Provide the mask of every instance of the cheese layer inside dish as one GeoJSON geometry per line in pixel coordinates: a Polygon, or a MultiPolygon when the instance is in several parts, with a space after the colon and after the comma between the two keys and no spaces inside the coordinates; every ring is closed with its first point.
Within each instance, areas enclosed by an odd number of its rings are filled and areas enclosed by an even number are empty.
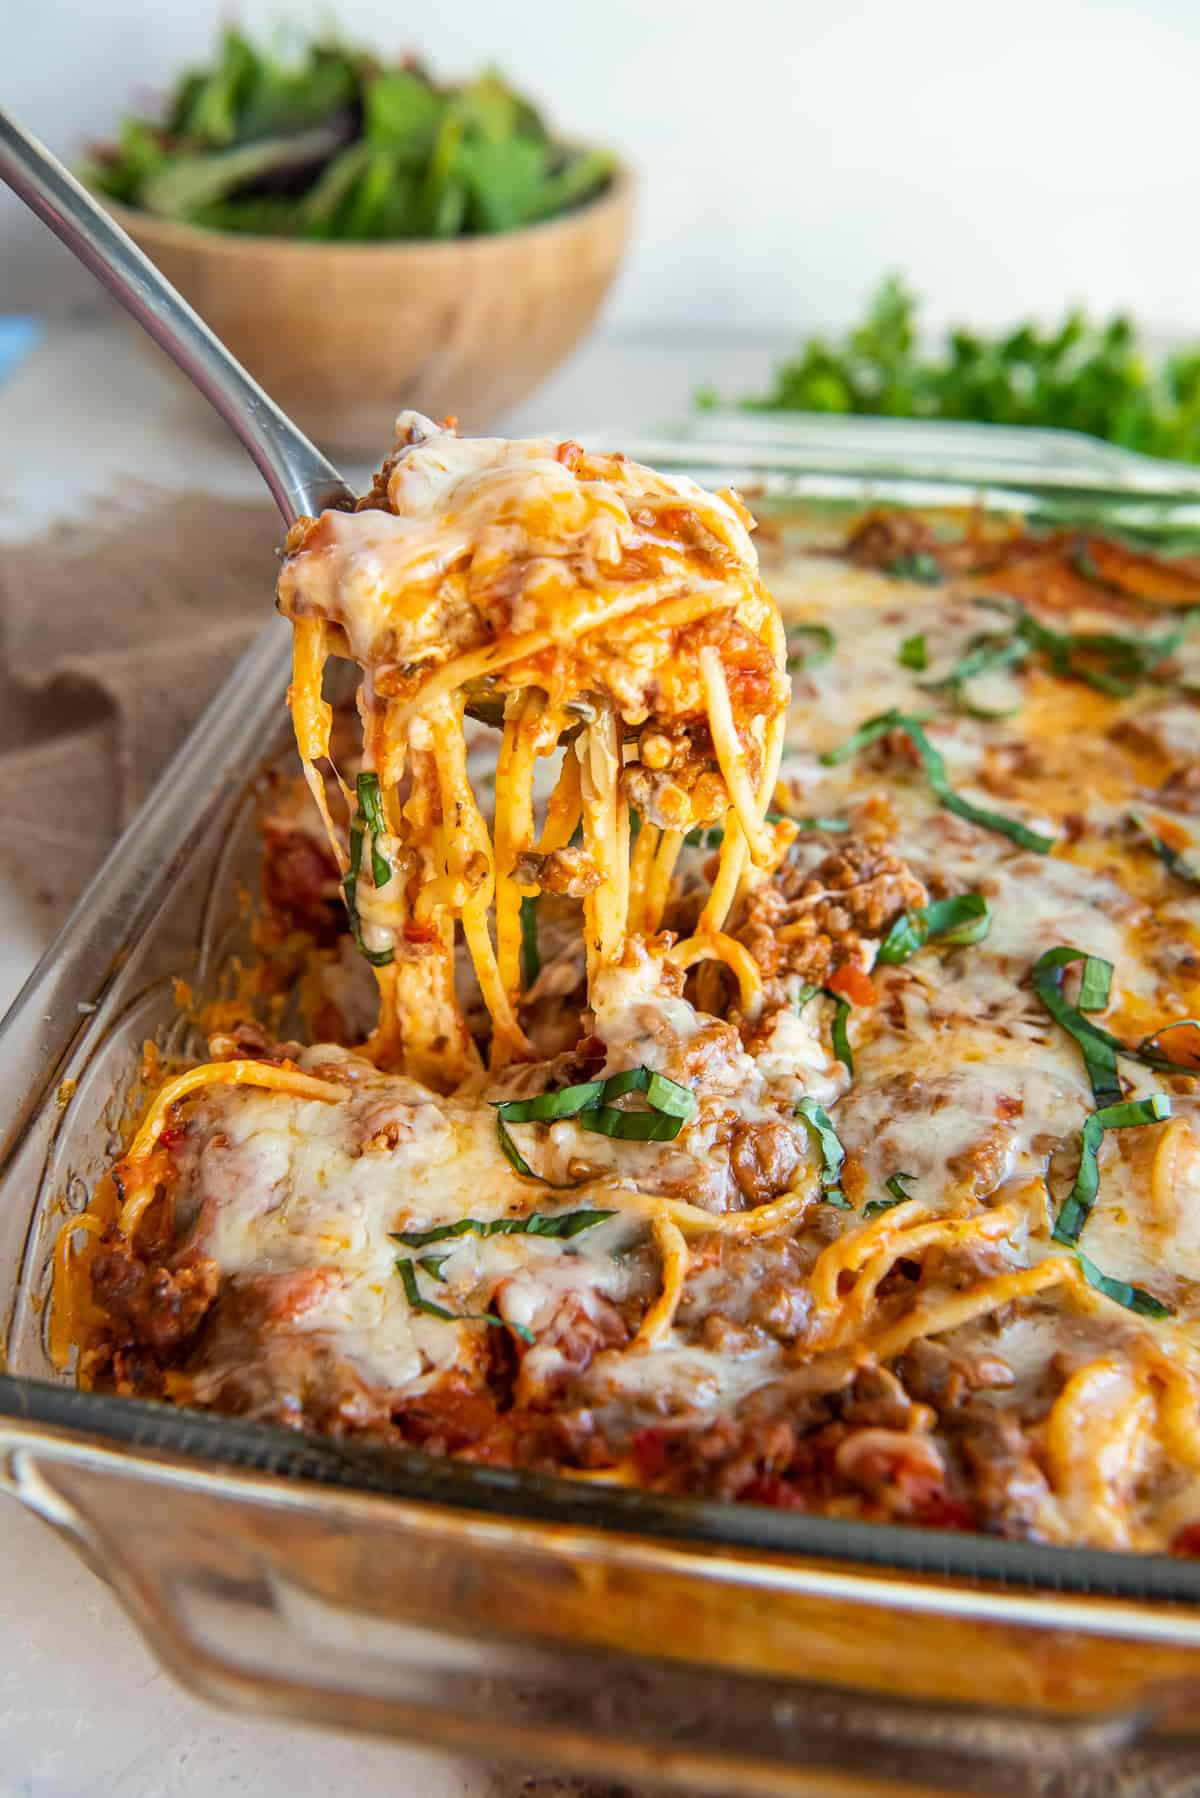
{"type": "Polygon", "coordinates": [[[1050,1543],[1193,1552],[1200,1541],[1200,1110],[1200,565],[1157,558],[1106,538],[967,513],[804,514],[767,506],[757,536],[742,501],[569,444],[465,441],[407,414],[393,454],[356,512],[303,521],[288,543],[279,602],[297,631],[292,707],[304,772],[264,786],[264,964],[286,962],[295,1023],[228,1004],[210,1023],[209,1060],[169,1071],[114,1170],[60,1237],[50,1335],[54,1355],[86,1385],[470,1459],[830,1515],[979,1530],[1050,1543]],[[357,705],[339,710],[321,684],[330,657],[354,664],[357,705]]]}

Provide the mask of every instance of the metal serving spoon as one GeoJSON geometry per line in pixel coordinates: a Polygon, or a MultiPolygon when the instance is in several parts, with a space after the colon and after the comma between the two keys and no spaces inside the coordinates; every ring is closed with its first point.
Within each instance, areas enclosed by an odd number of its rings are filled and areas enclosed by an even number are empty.
{"type": "Polygon", "coordinates": [[[0,177],[65,244],[95,274],[201,392],[238,437],[261,472],[288,526],[299,516],[352,505],[356,497],[337,470],[261,388],[126,233],[56,158],[0,109],[0,177]]]}

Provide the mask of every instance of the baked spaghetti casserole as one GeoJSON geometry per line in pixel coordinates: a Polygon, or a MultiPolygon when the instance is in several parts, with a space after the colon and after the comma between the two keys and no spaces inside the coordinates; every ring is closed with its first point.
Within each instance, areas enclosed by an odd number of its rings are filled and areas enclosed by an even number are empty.
{"type": "Polygon", "coordinates": [[[296,633],[291,707],[304,775],[264,788],[264,957],[285,963],[303,1042],[229,1004],[210,1019],[209,1060],[163,1073],[112,1174],[60,1236],[50,1332],[55,1358],[90,1386],[485,1461],[835,1515],[989,1531],[1044,1542],[1190,1552],[1200,1535],[1200,1023],[1200,569],[1083,532],[1042,532],[984,513],[763,514],[761,567],[743,501],[570,443],[466,440],[405,414],[394,451],[356,511],[301,521],[288,541],[278,598],[296,633]],[[354,667],[354,707],[325,690],[330,658],[354,667]]]}

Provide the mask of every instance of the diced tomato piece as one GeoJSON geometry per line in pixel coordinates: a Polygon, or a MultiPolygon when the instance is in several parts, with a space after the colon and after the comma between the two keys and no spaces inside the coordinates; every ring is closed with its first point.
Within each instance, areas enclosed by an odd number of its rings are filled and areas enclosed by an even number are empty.
{"type": "Polygon", "coordinates": [[[824,983],[829,990],[843,995],[854,1005],[869,1006],[877,1001],[877,990],[869,975],[856,964],[848,962],[835,969],[824,983]]]}
{"type": "Polygon", "coordinates": [[[667,1465],[667,1432],[652,1426],[638,1431],[632,1440],[631,1451],[639,1477],[646,1480],[658,1478],[665,1472],[667,1465]]]}
{"type": "Polygon", "coordinates": [[[405,941],[414,947],[433,945],[440,941],[439,934],[435,926],[413,920],[404,924],[402,932],[405,941]]]}
{"type": "Polygon", "coordinates": [[[1200,1069],[1200,1027],[1190,1020],[1182,1020],[1176,1024],[1166,1024],[1147,1040],[1148,1045],[1181,1066],[1200,1069]]]}
{"type": "Polygon", "coordinates": [[[920,1507],[916,1514],[916,1521],[927,1527],[968,1531],[976,1528],[975,1518],[970,1507],[965,1503],[942,1494],[934,1497],[920,1507]]]}
{"type": "Polygon", "coordinates": [[[757,1503],[781,1509],[802,1511],[808,1508],[802,1494],[792,1483],[777,1475],[765,1474],[752,1480],[737,1493],[739,1501],[757,1503]]]}
{"type": "Polygon", "coordinates": [[[471,1389],[452,1377],[414,1399],[396,1414],[408,1436],[420,1446],[433,1438],[444,1444],[445,1452],[455,1453],[470,1448],[478,1457],[486,1450],[490,1457],[503,1456],[503,1433],[494,1402],[489,1395],[471,1389]]]}
{"type": "Polygon", "coordinates": [[[1183,1527],[1173,1539],[1170,1546],[1170,1553],[1181,1558],[1200,1558],[1200,1522],[1196,1522],[1183,1527]]]}

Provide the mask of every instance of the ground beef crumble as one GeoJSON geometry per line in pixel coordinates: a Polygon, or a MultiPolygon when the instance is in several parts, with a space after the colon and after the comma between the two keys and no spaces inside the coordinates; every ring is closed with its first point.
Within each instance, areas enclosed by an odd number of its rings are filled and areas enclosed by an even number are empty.
{"type": "Polygon", "coordinates": [[[927,890],[898,855],[878,844],[854,839],[835,848],[807,874],[790,863],[750,894],[731,932],[748,949],[762,972],[768,1005],[783,1003],[782,981],[790,974],[805,982],[822,983],[833,967],[849,962],[862,966],[866,958],[864,938],[878,938],[905,909],[926,903],[927,890]]]}

